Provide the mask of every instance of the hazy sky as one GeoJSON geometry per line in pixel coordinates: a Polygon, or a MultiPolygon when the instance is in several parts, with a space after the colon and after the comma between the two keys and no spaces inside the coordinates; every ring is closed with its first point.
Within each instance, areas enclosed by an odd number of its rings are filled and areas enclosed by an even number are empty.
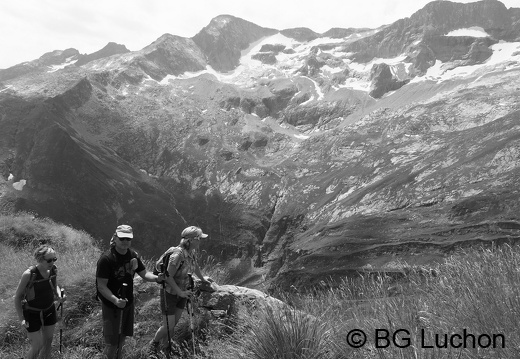
{"type": "MultiPolygon", "coordinates": [[[[227,14],[235,16],[262,26],[280,30],[296,27],[307,27],[319,33],[323,33],[333,27],[366,27],[375,28],[412,15],[430,1],[425,0],[284,0],[144,0],[0,0],[0,68],[6,68],[22,62],[37,59],[46,52],[75,48],[81,53],[92,53],[102,48],[110,41],[125,45],[131,51],[139,50],[151,43],[165,33],[191,38],[210,22],[216,15],[227,14]]],[[[508,7],[520,7],[520,0],[501,0],[508,7]]],[[[472,0],[459,0],[455,2],[475,2],[472,0]]]]}

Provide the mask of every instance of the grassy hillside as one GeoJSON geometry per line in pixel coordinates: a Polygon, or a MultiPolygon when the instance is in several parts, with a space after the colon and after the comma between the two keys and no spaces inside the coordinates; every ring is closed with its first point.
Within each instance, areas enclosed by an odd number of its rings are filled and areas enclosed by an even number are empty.
{"type": "MultiPolygon", "coordinates": [[[[520,357],[520,253],[519,247],[506,245],[501,247],[473,249],[454,255],[434,269],[409,269],[399,278],[367,274],[332,285],[325,278],[320,287],[305,293],[282,293],[283,297],[297,310],[261,309],[244,302],[228,321],[212,321],[205,326],[197,357],[220,359],[237,358],[280,359],[401,358],[427,359],[440,358],[516,358],[520,357]],[[355,348],[346,341],[360,342],[362,334],[359,330],[366,334],[366,342],[361,348],[355,348]]],[[[30,215],[0,216],[0,273],[3,279],[0,285],[0,359],[19,359],[28,348],[26,333],[17,325],[12,299],[21,273],[33,263],[32,250],[43,239],[56,248],[58,254],[59,280],[68,295],[64,315],[64,355],[58,354],[59,326],[55,335],[53,358],[92,358],[103,348],[99,304],[93,300],[95,265],[100,252],[89,234],[43,219],[35,219],[30,215]]],[[[136,280],[136,315],[135,336],[127,341],[127,358],[144,359],[146,346],[162,318],[158,309],[158,285],[136,280]]],[[[210,260],[203,273],[217,273],[218,267],[210,260]]],[[[188,323],[182,318],[183,328],[188,323]]],[[[184,357],[193,357],[188,351],[184,357]]]]}

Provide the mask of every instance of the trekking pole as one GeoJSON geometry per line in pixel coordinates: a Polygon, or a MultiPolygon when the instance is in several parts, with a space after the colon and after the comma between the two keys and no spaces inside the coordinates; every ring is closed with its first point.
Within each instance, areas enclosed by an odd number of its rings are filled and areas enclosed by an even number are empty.
{"type": "MultiPolygon", "coordinates": [[[[171,345],[171,336],[169,327],[168,312],[168,306],[167,301],[165,284],[165,280],[163,280],[162,283],[163,297],[165,309],[165,317],[167,330],[168,344],[167,359],[171,358],[170,357],[170,354],[172,350],[171,345]]],[[[160,265],[160,272],[166,274],[165,270],[164,265],[162,262],[160,265]]]]}
{"type": "Polygon", "coordinates": [[[187,307],[189,312],[190,320],[190,325],[192,341],[193,351],[193,358],[195,358],[196,353],[195,338],[194,329],[193,310],[193,303],[191,298],[189,298],[187,304],[188,304],[187,307]]]}
{"type": "MultiPolygon", "coordinates": [[[[191,295],[188,299],[187,304],[187,309],[189,313],[190,321],[190,327],[192,340],[193,352],[193,358],[195,358],[196,352],[195,340],[194,325],[194,320],[193,315],[194,317],[193,308],[193,304],[192,297],[191,295]]],[[[193,292],[194,288],[194,283],[193,278],[190,274],[189,277],[189,287],[193,292]]]]}
{"type": "MultiPolygon", "coordinates": [[[[60,341],[59,352],[62,353],[62,343],[63,325],[64,325],[63,318],[63,300],[60,304],[61,308],[60,317],[61,317],[60,334],[60,341]]],[[[61,296],[62,300],[64,296],[64,289],[62,288],[60,292],[61,296]]]]}
{"type": "MultiPolygon", "coordinates": [[[[123,314],[124,308],[120,310],[119,326],[118,331],[118,340],[117,353],[116,357],[117,359],[121,358],[121,338],[122,334],[123,318],[123,314]]],[[[128,285],[127,283],[123,283],[121,289],[121,299],[126,299],[126,290],[128,285]]]]}

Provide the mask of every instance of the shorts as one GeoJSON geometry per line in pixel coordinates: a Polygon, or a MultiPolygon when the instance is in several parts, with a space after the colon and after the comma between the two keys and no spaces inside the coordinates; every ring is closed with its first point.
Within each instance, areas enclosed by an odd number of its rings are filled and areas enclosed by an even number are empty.
{"type": "Polygon", "coordinates": [[[169,293],[162,288],[160,291],[160,298],[161,312],[170,315],[174,315],[177,309],[184,309],[187,302],[187,298],[183,298],[177,295],[174,295],[169,293]],[[164,297],[166,296],[167,310],[166,312],[164,297]]]}
{"type": "Polygon", "coordinates": [[[49,326],[53,325],[57,323],[57,313],[55,305],[53,305],[49,308],[41,311],[25,310],[23,312],[24,319],[29,323],[29,327],[25,329],[30,333],[35,332],[40,330],[42,326],[49,326]]]}
{"type": "Polygon", "coordinates": [[[129,303],[124,309],[114,308],[102,302],[103,333],[105,339],[105,343],[113,345],[117,345],[119,336],[119,328],[121,324],[121,334],[124,336],[133,336],[134,312],[134,303],[129,303]]]}

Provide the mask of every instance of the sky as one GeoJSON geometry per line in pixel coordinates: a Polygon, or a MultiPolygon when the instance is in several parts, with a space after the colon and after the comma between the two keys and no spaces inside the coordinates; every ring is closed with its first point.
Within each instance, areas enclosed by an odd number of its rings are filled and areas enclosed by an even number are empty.
{"type": "MultiPolygon", "coordinates": [[[[318,33],[322,33],[334,27],[375,28],[408,17],[431,1],[429,0],[257,0],[188,0],[184,1],[164,0],[0,0],[0,70],[22,62],[36,59],[50,51],[74,48],[84,55],[100,50],[109,42],[122,44],[132,51],[140,50],[166,33],[186,37],[193,37],[215,17],[224,14],[235,16],[262,26],[280,30],[297,27],[307,27],[318,33]]],[[[520,0],[500,0],[508,7],[520,7],[520,0]]],[[[455,2],[469,3],[475,0],[459,0],[455,2]]]]}

